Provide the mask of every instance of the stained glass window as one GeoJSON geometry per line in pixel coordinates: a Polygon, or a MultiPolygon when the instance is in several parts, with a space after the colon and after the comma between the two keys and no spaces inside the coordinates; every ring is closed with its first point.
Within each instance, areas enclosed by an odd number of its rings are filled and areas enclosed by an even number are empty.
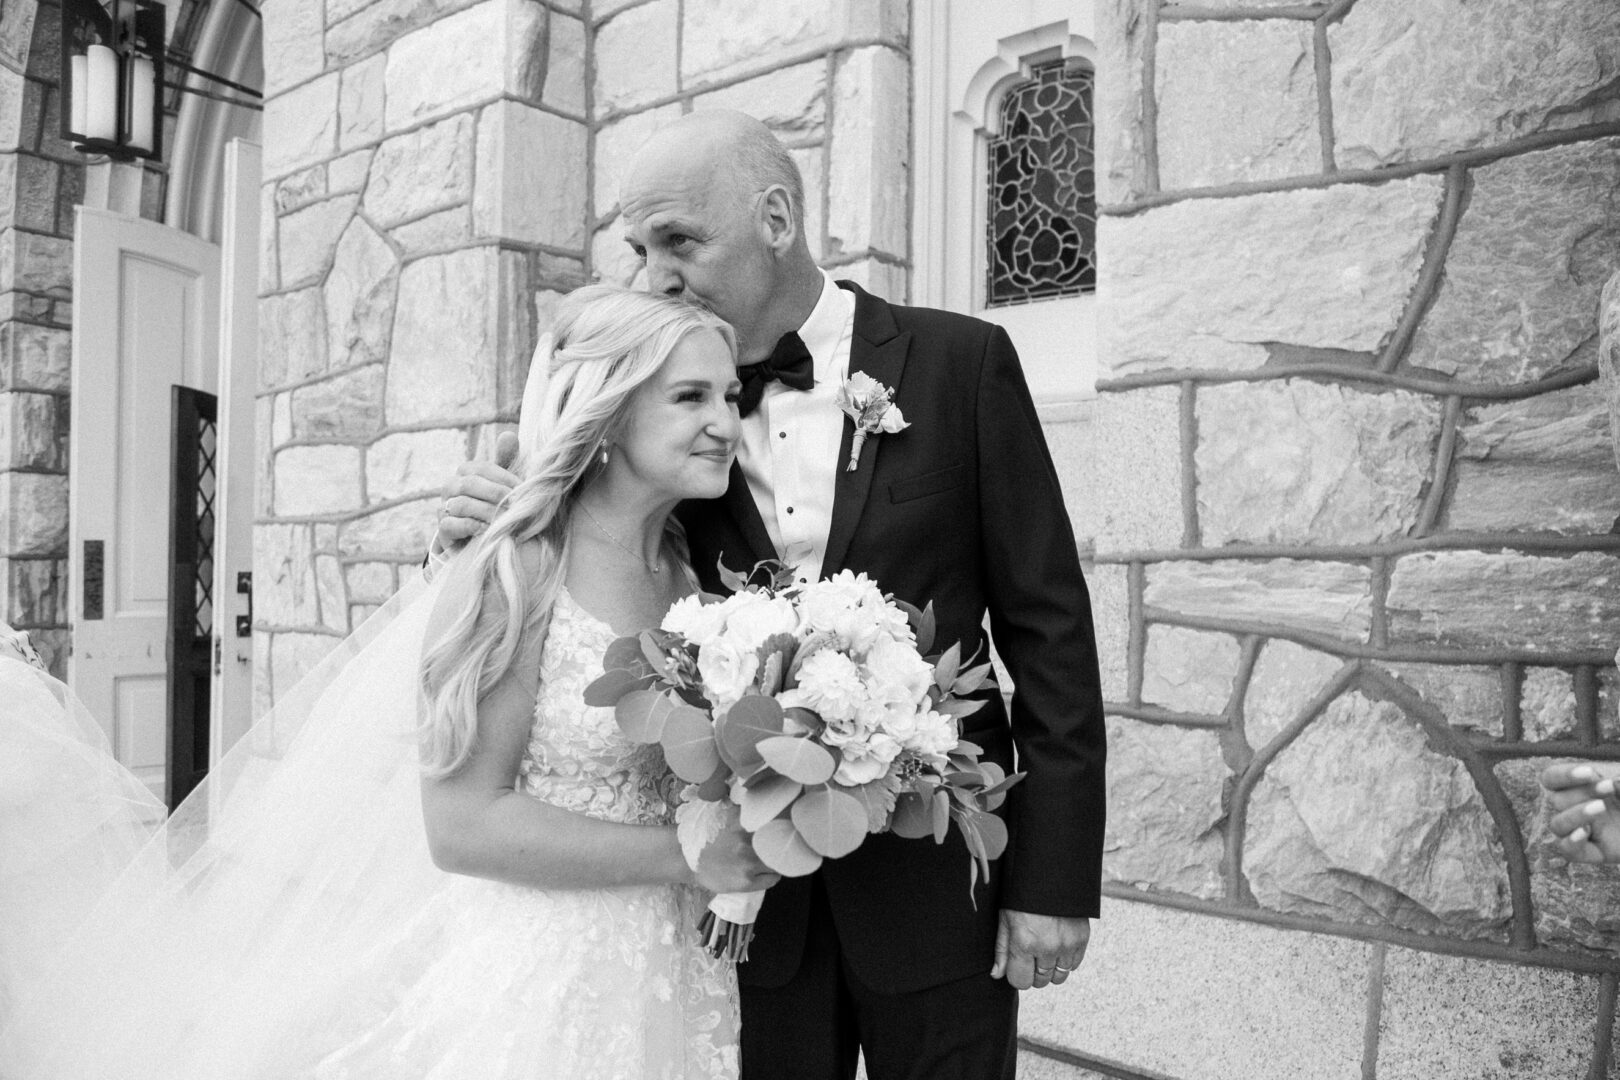
{"type": "Polygon", "coordinates": [[[1092,97],[1093,73],[1077,61],[1057,61],[1033,67],[1030,80],[1008,91],[1000,107],[1000,134],[989,142],[988,269],[988,305],[997,306],[1089,292],[1095,289],[1095,199],[1092,97]]]}

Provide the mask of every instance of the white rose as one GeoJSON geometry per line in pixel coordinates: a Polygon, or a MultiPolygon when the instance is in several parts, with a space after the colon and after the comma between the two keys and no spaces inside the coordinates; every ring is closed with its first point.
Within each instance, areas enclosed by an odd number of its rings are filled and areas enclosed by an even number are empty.
{"type": "Polygon", "coordinates": [[[888,768],[886,763],[874,757],[869,756],[861,758],[845,758],[840,764],[834,774],[834,780],[840,784],[853,787],[873,781],[884,775],[888,768]]]}
{"type": "Polygon", "coordinates": [[[873,686],[874,696],[890,704],[908,702],[914,706],[921,703],[933,681],[933,668],[922,658],[911,644],[899,642],[888,636],[878,636],[863,661],[873,686]]]}
{"type": "Polygon", "coordinates": [[[757,654],[751,649],[740,650],[723,637],[701,647],[698,658],[698,667],[708,696],[719,711],[728,708],[749,691],[760,663],[757,654]]]}
{"type": "Polygon", "coordinates": [[[661,624],[662,629],[681,634],[687,641],[702,646],[714,639],[725,625],[726,617],[723,603],[704,603],[699,594],[692,594],[679,600],[669,608],[661,624]]]}
{"type": "Polygon", "coordinates": [[[726,618],[724,637],[740,648],[757,647],[776,634],[793,634],[798,628],[798,615],[792,603],[786,599],[761,597],[759,602],[740,606],[726,618]]]}
{"type": "Polygon", "coordinates": [[[840,619],[859,604],[859,596],[854,591],[824,579],[806,586],[798,598],[798,606],[803,628],[807,632],[833,632],[840,619]]]}

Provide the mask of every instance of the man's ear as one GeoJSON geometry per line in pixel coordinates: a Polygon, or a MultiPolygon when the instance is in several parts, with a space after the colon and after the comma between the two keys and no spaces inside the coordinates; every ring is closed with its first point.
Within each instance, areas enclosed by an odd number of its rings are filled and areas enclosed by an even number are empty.
{"type": "Polygon", "coordinates": [[[799,235],[801,225],[794,211],[791,199],[786,188],[780,184],[769,187],[765,192],[761,204],[762,225],[768,245],[779,254],[784,254],[791,249],[799,235]]]}

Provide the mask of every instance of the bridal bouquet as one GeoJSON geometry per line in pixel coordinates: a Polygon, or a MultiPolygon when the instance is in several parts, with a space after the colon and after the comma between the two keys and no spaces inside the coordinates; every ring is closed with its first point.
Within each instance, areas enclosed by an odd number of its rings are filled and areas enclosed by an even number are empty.
{"type": "MultiPolygon", "coordinates": [[[[959,721],[984,704],[964,698],[989,682],[990,665],[965,666],[957,644],[935,657],[925,657],[934,636],[934,614],[885,596],[865,575],[843,571],[833,578],[798,587],[778,564],[761,563],[748,578],[720,567],[730,597],[689,596],[671,607],[659,628],[613,642],[604,656],[604,674],[586,690],[587,704],[613,707],[622,733],[635,742],[661,744],[669,768],[687,784],[676,821],[683,850],[691,863],[733,814],[739,818],[762,862],[784,876],[802,876],[858,848],[868,834],[886,831],[943,843],[954,821],[970,852],[969,893],[1007,845],[1006,826],[993,812],[1022,774],[1009,775],[959,735],[959,721]]],[[[744,960],[763,892],[716,896],[701,928],[711,951],[744,960]]]]}

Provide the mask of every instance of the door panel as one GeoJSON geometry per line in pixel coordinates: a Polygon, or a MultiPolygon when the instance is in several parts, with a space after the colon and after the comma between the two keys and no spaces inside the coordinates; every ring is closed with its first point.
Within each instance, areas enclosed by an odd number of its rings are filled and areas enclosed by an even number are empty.
{"type": "Polygon", "coordinates": [[[218,248],[180,231],[125,215],[82,207],[78,211],[74,282],[73,388],[71,428],[70,545],[74,639],[68,677],[71,685],[106,729],[121,760],[161,798],[165,796],[168,664],[165,647],[168,591],[171,388],[176,384],[217,392],[218,248]],[[86,610],[85,544],[104,543],[102,611],[86,610]]]}

